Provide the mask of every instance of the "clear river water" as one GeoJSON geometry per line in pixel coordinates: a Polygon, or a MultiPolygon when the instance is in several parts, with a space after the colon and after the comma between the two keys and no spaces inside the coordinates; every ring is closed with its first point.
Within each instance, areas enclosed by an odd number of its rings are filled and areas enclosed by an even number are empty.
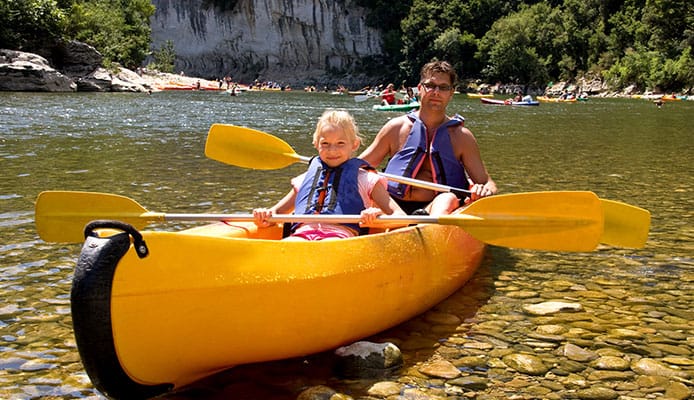
{"type": "MultiPolygon", "coordinates": [[[[151,211],[175,213],[246,213],[256,206],[270,206],[288,190],[288,181],[304,168],[300,164],[274,171],[246,170],[205,158],[204,151],[206,134],[212,123],[238,124],[271,133],[288,142],[300,155],[313,155],[310,138],[317,119],[327,107],[350,110],[368,142],[394,113],[371,111],[374,101],[356,102],[351,96],[297,92],[249,92],[233,97],[217,92],[162,92],[150,94],[102,93],[47,94],[43,93],[0,93],[0,312],[0,398],[15,399],[61,398],[101,398],[83,370],[72,334],[69,297],[72,273],[81,245],[47,243],[38,238],[34,224],[34,200],[44,190],[82,190],[119,194],[132,198],[151,211]]],[[[447,111],[462,114],[479,143],[487,167],[502,193],[559,190],[589,190],[601,197],[649,209],[653,218],[648,241],[643,250],[602,246],[593,253],[556,253],[491,247],[479,272],[443,309],[461,322],[451,329],[432,314],[391,330],[383,337],[397,340],[404,353],[405,369],[385,381],[416,380],[408,369],[427,361],[437,343],[463,330],[471,335],[487,328],[490,321],[506,321],[503,330],[507,337],[524,330],[521,306],[549,297],[575,298],[584,292],[599,292],[608,297],[599,301],[612,308],[595,323],[607,330],[619,325],[642,333],[644,344],[666,335],[674,356],[691,360],[694,347],[694,228],[694,101],[668,102],[661,108],[646,100],[593,98],[582,104],[542,104],[538,107],[491,106],[457,94],[447,111]],[[428,346],[420,343],[428,335],[434,335],[428,346]],[[670,322],[670,329],[651,320],[670,322]],[[621,318],[631,319],[631,324],[616,323],[621,318]],[[655,310],[638,311],[645,304],[655,310]]],[[[295,398],[302,388],[324,384],[356,398],[365,396],[372,382],[340,380],[323,369],[319,358],[290,362],[267,363],[226,373],[174,398],[295,398]]],[[[499,384],[487,373],[495,366],[491,362],[475,373],[484,376],[488,390],[499,384]]],[[[152,229],[181,229],[188,223],[153,224],[152,229]]],[[[691,375],[683,383],[691,390],[692,364],[673,362],[691,375]]],[[[517,398],[534,398],[527,389],[516,387],[517,398]]],[[[597,383],[615,386],[609,378],[597,383]]],[[[622,346],[624,358],[634,356],[622,346]]]]}

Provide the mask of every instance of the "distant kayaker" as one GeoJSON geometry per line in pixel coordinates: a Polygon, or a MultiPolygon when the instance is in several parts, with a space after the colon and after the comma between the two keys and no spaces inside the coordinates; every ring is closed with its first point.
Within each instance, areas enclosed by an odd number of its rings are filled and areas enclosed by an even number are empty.
{"type": "Polygon", "coordinates": [[[406,90],[406,94],[403,100],[403,104],[405,104],[413,102],[417,102],[417,99],[415,95],[412,87],[407,87],[406,90]]]}
{"type": "Polygon", "coordinates": [[[384,91],[380,93],[382,100],[382,105],[387,105],[396,104],[396,92],[394,88],[394,84],[393,83],[389,83],[384,91]]]}
{"type": "MultiPolygon", "coordinates": [[[[389,159],[385,169],[387,173],[443,184],[457,188],[469,189],[472,193],[466,202],[498,193],[496,185],[488,173],[482,159],[476,139],[470,130],[464,127],[464,118],[458,115],[450,117],[446,114],[446,107],[453,97],[457,75],[450,63],[443,61],[434,61],[423,66],[420,73],[420,82],[418,86],[420,109],[390,120],[383,126],[370,146],[359,157],[374,166],[380,165],[385,158],[389,159]]],[[[388,190],[403,210],[409,214],[428,213],[432,215],[448,214],[460,206],[460,199],[451,192],[438,193],[430,190],[389,181],[388,190]]]]}
{"type": "Polygon", "coordinates": [[[291,180],[292,188],[280,201],[270,208],[258,208],[253,210],[254,221],[258,227],[266,227],[272,224],[267,220],[274,214],[288,213],[294,210],[294,214],[361,214],[361,220],[359,225],[310,222],[294,225],[289,239],[318,240],[344,238],[358,235],[361,227],[369,226],[379,215],[386,214],[406,215],[388,193],[386,179],[373,172],[369,172],[370,167],[365,161],[352,157],[362,142],[353,118],[347,111],[327,110],[319,119],[313,137],[313,144],[318,152],[318,157],[314,157],[309,164],[308,171],[291,180]]]}

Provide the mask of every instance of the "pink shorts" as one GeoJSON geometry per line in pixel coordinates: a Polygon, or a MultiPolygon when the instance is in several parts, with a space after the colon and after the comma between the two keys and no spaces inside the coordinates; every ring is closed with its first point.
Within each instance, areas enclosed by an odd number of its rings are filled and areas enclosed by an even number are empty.
{"type": "Polygon", "coordinates": [[[307,229],[291,235],[293,237],[299,237],[310,241],[314,241],[328,239],[339,239],[351,237],[352,236],[345,232],[337,231],[328,231],[328,232],[316,229],[307,229]]]}

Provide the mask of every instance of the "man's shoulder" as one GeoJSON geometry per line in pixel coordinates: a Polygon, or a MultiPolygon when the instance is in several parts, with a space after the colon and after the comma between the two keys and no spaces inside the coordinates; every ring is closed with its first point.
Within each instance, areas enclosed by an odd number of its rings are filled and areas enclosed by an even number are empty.
{"type": "Polygon", "coordinates": [[[390,119],[383,127],[388,131],[400,131],[404,127],[408,127],[412,126],[412,122],[407,115],[403,115],[390,119]]]}
{"type": "Polygon", "coordinates": [[[386,123],[388,124],[397,125],[401,125],[407,123],[411,123],[409,116],[406,114],[404,114],[397,117],[395,117],[391,119],[386,123]]]}
{"type": "Polygon", "coordinates": [[[462,124],[460,124],[449,127],[449,135],[453,138],[465,138],[472,137],[473,135],[471,131],[462,124]]]}

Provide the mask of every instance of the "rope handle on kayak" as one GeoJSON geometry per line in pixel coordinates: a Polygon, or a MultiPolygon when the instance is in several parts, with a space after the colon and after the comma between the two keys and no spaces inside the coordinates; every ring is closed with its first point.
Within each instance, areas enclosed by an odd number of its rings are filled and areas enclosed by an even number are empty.
{"type": "Polygon", "coordinates": [[[93,230],[100,229],[113,229],[120,230],[128,234],[132,237],[135,250],[139,258],[145,258],[149,253],[148,248],[140,232],[133,226],[124,222],[113,220],[95,220],[90,222],[85,226],[84,233],[85,239],[89,236],[99,237],[93,230]]]}

